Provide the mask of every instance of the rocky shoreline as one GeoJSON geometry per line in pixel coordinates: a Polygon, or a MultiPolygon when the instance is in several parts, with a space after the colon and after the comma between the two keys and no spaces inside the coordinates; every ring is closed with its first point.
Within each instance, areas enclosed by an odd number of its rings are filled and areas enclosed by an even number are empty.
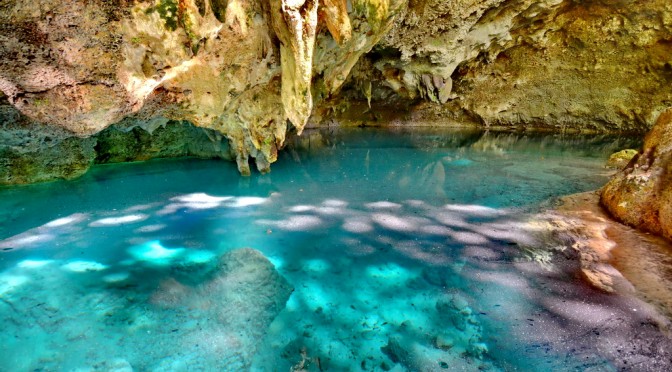
{"type": "Polygon", "coordinates": [[[664,239],[622,224],[615,220],[599,205],[599,192],[586,192],[563,197],[558,200],[558,204],[544,216],[551,232],[552,238],[566,248],[565,256],[575,259],[581,264],[577,273],[592,286],[605,292],[623,296],[634,296],[651,305],[668,319],[672,319],[672,272],[669,267],[672,260],[672,243],[664,239]]]}

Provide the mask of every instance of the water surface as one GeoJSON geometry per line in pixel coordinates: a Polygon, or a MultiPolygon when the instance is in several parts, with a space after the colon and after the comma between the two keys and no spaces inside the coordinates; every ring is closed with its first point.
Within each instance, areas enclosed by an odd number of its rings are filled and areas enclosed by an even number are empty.
{"type": "Polygon", "coordinates": [[[376,130],[310,132],[289,144],[270,174],[241,178],[232,163],[187,159],[98,166],[79,180],[0,189],[0,342],[3,346],[0,371],[39,370],[232,370],[287,371],[291,369],[347,371],[516,370],[617,370],[633,359],[646,361],[657,356],[630,351],[627,358],[619,355],[633,324],[643,324],[654,332],[658,330],[635,300],[621,300],[598,293],[564,271],[525,259],[530,251],[543,251],[528,217],[556,196],[596,189],[606,181],[605,159],[613,152],[633,144],[616,138],[471,132],[421,131],[398,133],[376,130]],[[258,249],[294,289],[286,303],[275,309],[273,288],[283,287],[263,269],[232,275],[220,273],[219,257],[244,247],[258,249]],[[240,287],[247,274],[263,278],[258,290],[240,287]]]}

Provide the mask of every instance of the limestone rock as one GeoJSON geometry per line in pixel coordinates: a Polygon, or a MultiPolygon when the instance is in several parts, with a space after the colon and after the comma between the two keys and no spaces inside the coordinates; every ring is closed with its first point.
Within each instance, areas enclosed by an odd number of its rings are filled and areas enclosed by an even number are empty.
{"type": "Polygon", "coordinates": [[[328,29],[335,41],[340,45],[349,40],[352,35],[352,28],[347,11],[347,5],[346,0],[322,0],[321,5],[319,9],[320,13],[325,20],[328,29]]]}
{"type": "Polygon", "coordinates": [[[606,165],[609,168],[614,168],[621,169],[627,165],[638,152],[637,150],[631,149],[625,149],[612,154],[609,158],[606,165]]]}
{"type": "Polygon", "coordinates": [[[610,213],[619,220],[629,225],[662,235],[672,240],[672,109],[668,109],[660,115],[654,127],[647,135],[644,142],[643,148],[624,169],[614,176],[602,190],[601,202],[610,213]]]}
{"type": "Polygon", "coordinates": [[[672,5],[666,1],[614,1],[582,2],[555,0],[465,0],[455,1],[428,0],[409,2],[395,19],[393,27],[382,39],[354,68],[351,82],[354,101],[364,101],[368,83],[373,82],[372,108],[383,114],[393,108],[407,113],[396,117],[405,125],[433,123],[454,125],[467,122],[487,126],[549,127],[561,130],[646,130],[653,125],[656,115],[672,97],[669,87],[672,77],[672,50],[668,41],[672,35],[672,5]]]}
{"type": "Polygon", "coordinates": [[[129,117],[90,137],[82,138],[65,129],[35,122],[12,107],[0,103],[0,185],[17,184],[24,184],[62,179],[71,179],[81,176],[95,163],[108,163],[145,160],[159,158],[190,156],[201,158],[217,158],[229,160],[233,158],[229,142],[219,132],[209,129],[196,127],[187,122],[170,121],[165,119],[149,120],[139,120],[129,117]]]}
{"type": "Polygon", "coordinates": [[[282,72],[282,100],[287,118],[298,128],[299,133],[303,130],[312,110],[312,97],[310,88],[312,79],[313,56],[317,26],[317,20],[318,0],[271,0],[270,5],[274,28],[281,43],[280,48],[282,72]]]}
{"type": "MultiPolygon", "coordinates": [[[[0,3],[0,100],[13,106],[30,120],[75,142],[87,138],[128,117],[145,122],[160,120],[188,121],[198,127],[214,130],[226,139],[242,174],[250,174],[249,159],[253,157],[260,172],[267,172],[284,144],[291,123],[299,134],[306,125],[345,123],[343,115],[359,116],[355,123],[434,124],[534,127],[544,126],[560,130],[645,130],[651,127],[657,114],[672,100],[672,43],[672,5],[666,0],[637,1],[501,0],[322,0],[149,0],[145,1],[9,0],[0,3]]],[[[31,178],[38,181],[77,175],[73,173],[31,178]]],[[[4,161],[11,168],[21,164],[4,161]]]]}

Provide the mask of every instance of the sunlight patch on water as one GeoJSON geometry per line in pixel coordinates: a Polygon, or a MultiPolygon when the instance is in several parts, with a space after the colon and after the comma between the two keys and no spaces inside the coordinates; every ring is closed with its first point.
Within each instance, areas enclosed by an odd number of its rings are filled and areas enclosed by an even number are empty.
{"type": "Polygon", "coordinates": [[[370,219],[367,217],[350,217],[352,218],[347,218],[342,226],[342,228],[346,231],[354,233],[364,233],[369,232],[373,230],[373,226],[370,222],[370,219]]]}
{"type": "Polygon", "coordinates": [[[63,226],[80,222],[87,218],[88,214],[80,213],[76,213],[66,217],[60,218],[52,221],[44,225],[44,227],[51,228],[55,228],[63,226]]]}
{"type": "Polygon", "coordinates": [[[186,254],[185,261],[189,263],[200,264],[204,264],[210,262],[216,258],[216,254],[210,251],[200,250],[191,251],[186,254]]]}
{"type": "Polygon", "coordinates": [[[54,260],[36,260],[28,259],[22,261],[17,264],[17,267],[22,268],[26,268],[31,269],[40,268],[50,264],[54,262],[54,260]]]}
{"type": "Polygon", "coordinates": [[[297,205],[290,208],[289,207],[289,211],[295,213],[303,213],[315,210],[315,208],[314,206],[306,205],[297,205]]]}
{"type": "Polygon", "coordinates": [[[138,261],[150,263],[155,265],[164,266],[171,264],[172,262],[183,254],[185,250],[184,248],[165,248],[160,241],[155,240],[153,241],[149,241],[143,244],[134,246],[128,249],[128,253],[138,261]]]}
{"type": "Polygon", "coordinates": [[[256,223],[266,226],[271,226],[288,231],[303,231],[317,229],[324,223],[320,217],[309,215],[293,215],[291,216],[287,216],[284,220],[278,221],[263,219],[256,221],[256,223]]]}
{"type": "Polygon", "coordinates": [[[220,205],[223,202],[232,198],[231,196],[221,197],[217,197],[213,196],[203,193],[194,193],[171,198],[171,200],[179,202],[184,203],[196,209],[207,208],[220,205]]]}
{"type": "Polygon", "coordinates": [[[390,286],[403,285],[409,280],[414,278],[417,275],[402,267],[392,263],[390,263],[380,266],[370,266],[366,268],[366,272],[367,276],[376,280],[385,285],[390,286]]]}
{"type": "Polygon", "coordinates": [[[0,296],[10,292],[17,290],[21,286],[29,281],[30,279],[29,277],[21,275],[0,274],[0,296]]]}
{"type": "Polygon", "coordinates": [[[140,227],[135,230],[135,232],[142,233],[153,233],[161,230],[167,227],[167,225],[165,224],[153,224],[151,225],[147,225],[140,227]]]}
{"type": "Polygon", "coordinates": [[[327,261],[320,259],[312,259],[306,261],[303,266],[303,269],[308,272],[323,273],[327,271],[331,268],[331,266],[327,261]]]}
{"type": "Polygon", "coordinates": [[[470,215],[483,216],[495,216],[507,213],[499,209],[484,206],[480,205],[464,205],[450,204],[444,206],[445,209],[461,213],[465,213],[470,215]]]}
{"type": "Polygon", "coordinates": [[[390,214],[378,213],[374,213],[371,217],[372,220],[381,226],[387,229],[396,231],[405,232],[410,232],[415,231],[419,226],[406,218],[390,214]]]}
{"type": "Polygon", "coordinates": [[[80,273],[101,271],[106,270],[108,266],[98,262],[81,260],[76,260],[63,265],[60,267],[64,270],[76,273],[80,273]]]}
{"type": "Polygon", "coordinates": [[[117,272],[119,273],[115,273],[106,275],[102,278],[104,282],[112,284],[113,283],[119,283],[127,281],[130,277],[130,273],[126,272],[117,272]]]}
{"type": "Polygon", "coordinates": [[[45,243],[54,239],[54,236],[50,234],[38,233],[25,233],[5,240],[0,242],[0,249],[5,249],[9,250],[11,249],[22,248],[41,243],[45,243]]]}
{"type": "Polygon", "coordinates": [[[379,201],[377,202],[367,203],[366,202],[365,207],[371,209],[397,209],[402,207],[402,205],[400,204],[387,201],[379,201]]]}
{"type": "Polygon", "coordinates": [[[269,199],[258,197],[236,197],[229,203],[226,205],[235,208],[242,208],[246,207],[259,205],[264,203],[269,199]]]}
{"type": "Polygon", "coordinates": [[[306,371],[573,370],[586,364],[584,357],[567,349],[589,350],[596,365],[603,366],[606,357],[593,339],[562,338],[564,334],[590,333],[595,322],[607,321],[605,305],[594,304],[595,296],[562,292],[572,280],[536,266],[523,266],[521,246],[538,244],[524,212],[553,195],[587,190],[603,183],[601,158],[558,150],[544,142],[545,162],[536,162],[540,149],[512,148],[513,133],[495,148],[444,135],[405,137],[361,132],[346,141],[336,139],[328,146],[280,154],[272,174],[241,179],[234,168],[218,162],[171,161],[96,168],[81,180],[0,191],[0,205],[17,228],[1,227],[0,247],[12,248],[0,254],[0,327],[0,341],[12,359],[0,358],[0,370],[111,370],[115,367],[137,370],[289,371],[302,365],[306,371]],[[242,247],[256,247],[271,263],[238,270],[241,261],[222,261],[224,256],[242,247]],[[292,285],[288,302],[271,300],[278,286],[258,290],[277,271],[292,285]],[[253,285],[238,287],[245,280],[253,285]]]}
{"type": "Polygon", "coordinates": [[[100,219],[89,224],[89,226],[93,227],[114,226],[118,225],[135,223],[146,220],[150,216],[143,214],[137,214],[133,215],[129,215],[118,217],[112,217],[100,219]]]}

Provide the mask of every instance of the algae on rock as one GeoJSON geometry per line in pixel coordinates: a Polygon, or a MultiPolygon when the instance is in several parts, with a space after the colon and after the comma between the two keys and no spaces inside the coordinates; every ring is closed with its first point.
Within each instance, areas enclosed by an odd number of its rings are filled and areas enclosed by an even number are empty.
{"type": "Polygon", "coordinates": [[[140,121],[167,120],[184,121],[219,132],[229,143],[241,173],[250,174],[249,157],[255,158],[258,170],[266,173],[284,145],[290,122],[299,134],[304,127],[336,124],[363,123],[410,125],[420,124],[537,127],[541,126],[564,130],[645,130],[652,126],[656,116],[672,99],[672,43],[672,6],[667,0],[579,2],[564,0],[425,0],[419,1],[397,0],[263,0],[181,0],[115,1],[39,0],[30,3],[8,0],[0,8],[0,89],[3,99],[33,121],[61,129],[75,139],[88,137],[129,116],[140,121]]]}

